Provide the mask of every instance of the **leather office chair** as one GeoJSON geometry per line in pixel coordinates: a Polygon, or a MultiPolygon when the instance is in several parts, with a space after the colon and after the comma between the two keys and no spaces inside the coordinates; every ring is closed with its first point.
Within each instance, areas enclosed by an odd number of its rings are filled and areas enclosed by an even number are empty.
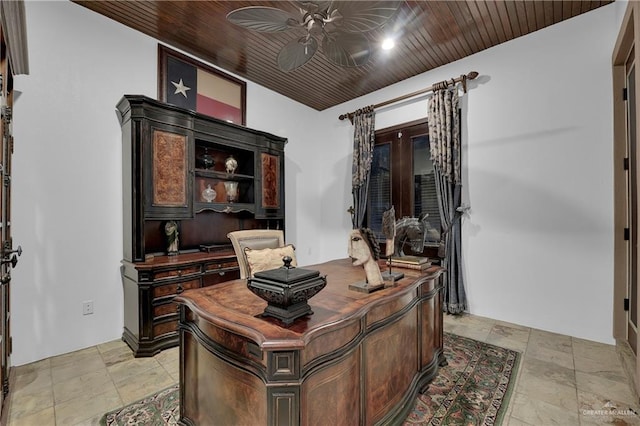
{"type": "Polygon", "coordinates": [[[226,235],[231,241],[237,258],[240,271],[240,278],[245,279],[251,276],[251,273],[245,252],[246,247],[253,249],[276,248],[284,246],[284,234],[282,230],[250,229],[252,230],[246,230],[232,231],[226,235]]]}

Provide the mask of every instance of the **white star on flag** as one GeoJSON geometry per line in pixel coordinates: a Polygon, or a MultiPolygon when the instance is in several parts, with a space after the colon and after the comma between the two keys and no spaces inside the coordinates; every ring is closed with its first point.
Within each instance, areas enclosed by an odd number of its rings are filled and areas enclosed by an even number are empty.
{"type": "Polygon", "coordinates": [[[185,86],[182,79],[180,79],[179,83],[171,82],[176,88],[174,94],[178,94],[181,93],[187,99],[187,95],[186,91],[192,89],[186,86],[185,86]]]}

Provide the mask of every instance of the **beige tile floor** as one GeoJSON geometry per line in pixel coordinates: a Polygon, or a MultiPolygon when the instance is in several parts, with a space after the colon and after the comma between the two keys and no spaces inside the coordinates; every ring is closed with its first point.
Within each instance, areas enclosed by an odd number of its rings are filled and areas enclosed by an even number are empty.
{"type": "MultiPolygon", "coordinates": [[[[551,333],[472,315],[445,316],[445,331],[506,347],[522,352],[521,364],[514,390],[503,425],[509,426],[531,425],[536,426],[559,425],[640,425],[639,404],[631,389],[615,347],[562,335],[551,333]]],[[[133,358],[127,346],[122,341],[115,341],[15,368],[15,380],[10,394],[8,424],[32,426],[59,425],[96,425],[104,413],[140,399],[178,382],[178,348],[166,350],[152,358],[133,358]]]]}

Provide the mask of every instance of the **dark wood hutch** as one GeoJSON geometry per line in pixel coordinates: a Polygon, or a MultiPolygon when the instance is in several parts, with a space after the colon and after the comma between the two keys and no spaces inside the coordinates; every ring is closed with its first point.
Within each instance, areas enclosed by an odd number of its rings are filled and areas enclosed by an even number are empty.
{"type": "Polygon", "coordinates": [[[178,307],[173,301],[173,297],[187,289],[204,287],[239,278],[238,264],[227,235],[230,231],[242,229],[284,229],[285,198],[284,187],[284,147],[287,139],[226,122],[138,95],[125,95],[117,105],[122,132],[123,154],[123,254],[122,269],[124,292],[124,326],[123,339],[134,351],[135,356],[152,356],[162,350],[178,344],[178,307]],[[172,221],[178,226],[179,253],[169,255],[165,226],[172,221]],[[225,164],[231,156],[238,166],[231,173],[225,164]],[[237,185],[237,195],[234,200],[226,185],[237,185]]]}

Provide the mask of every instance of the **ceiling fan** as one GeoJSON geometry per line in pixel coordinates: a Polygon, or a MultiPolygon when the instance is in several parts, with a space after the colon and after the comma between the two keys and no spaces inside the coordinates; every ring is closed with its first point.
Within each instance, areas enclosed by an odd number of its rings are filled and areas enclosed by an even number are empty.
{"type": "Polygon", "coordinates": [[[299,7],[299,16],[278,8],[258,6],[250,6],[231,11],[226,18],[234,24],[259,32],[280,32],[299,29],[305,30],[306,34],[295,38],[286,44],[280,51],[277,58],[278,67],[285,72],[293,71],[308,62],[318,50],[318,39],[322,44],[322,50],[326,58],[335,64],[345,67],[357,67],[367,63],[371,55],[371,48],[365,33],[380,27],[394,15],[403,1],[293,1],[299,7]]]}

